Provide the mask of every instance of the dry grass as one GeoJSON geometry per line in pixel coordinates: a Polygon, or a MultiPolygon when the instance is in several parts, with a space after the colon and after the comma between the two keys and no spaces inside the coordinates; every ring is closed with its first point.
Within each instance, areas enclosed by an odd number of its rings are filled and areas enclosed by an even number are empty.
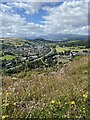
{"type": "Polygon", "coordinates": [[[42,71],[38,73],[37,71],[23,72],[9,76],[3,76],[3,92],[2,96],[3,100],[3,104],[2,108],[4,117],[9,118],[18,118],[22,117],[25,119],[30,117],[31,118],[35,118],[33,117],[40,118],[50,118],[55,117],[59,118],[64,117],[68,118],[71,117],[78,118],[82,117],[86,117],[86,113],[87,111],[85,107],[86,105],[87,94],[88,90],[87,91],[88,85],[88,58],[89,57],[85,56],[77,59],[76,58],[71,62],[70,62],[63,66],[63,68],[57,68],[57,72],[55,71],[49,72],[46,75],[44,70],[42,73],[42,71]]]}

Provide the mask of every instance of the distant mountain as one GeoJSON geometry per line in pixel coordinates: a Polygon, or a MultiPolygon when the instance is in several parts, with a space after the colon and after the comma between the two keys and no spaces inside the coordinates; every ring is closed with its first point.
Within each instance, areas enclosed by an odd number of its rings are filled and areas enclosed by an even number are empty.
{"type": "MultiPolygon", "coordinates": [[[[74,40],[88,40],[89,39],[90,41],[90,34],[89,36],[87,35],[81,35],[67,34],[50,34],[48,35],[44,35],[36,37],[38,38],[33,37],[29,37],[19,38],[16,39],[24,39],[29,40],[33,40],[38,41],[36,40],[43,41],[51,41],[49,42],[53,41],[51,42],[55,41],[53,42],[57,41],[55,42],[60,41],[74,40]]],[[[12,38],[15,39],[17,38],[12,38]]],[[[3,36],[2,38],[4,38],[3,36]]],[[[6,39],[6,38],[5,37],[5,39],[6,39]]],[[[7,37],[7,39],[8,39],[8,38],[7,37]]]]}
{"type": "Polygon", "coordinates": [[[88,35],[80,35],[66,34],[50,34],[52,35],[40,36],[43,38],[49,40],[55,41],[59,41],[71,39],[78,40],[83,40],[88,39],[88,35]]]}
{"type": "MultiPolygon", "coordinates": [[[[35,38],[30,38],[33,40],[42,40],[43,42],[43,40],[56,41],[62,41],[66,40],[64,41],[69,40],[87,40],[88,39],[88,35],[81,35],[67,34],[51,34],[47,35],[39,36],[40,37],[33,39],[35,38]]],[[[89,37],[90,39],[90,36],[89,37]]]]}

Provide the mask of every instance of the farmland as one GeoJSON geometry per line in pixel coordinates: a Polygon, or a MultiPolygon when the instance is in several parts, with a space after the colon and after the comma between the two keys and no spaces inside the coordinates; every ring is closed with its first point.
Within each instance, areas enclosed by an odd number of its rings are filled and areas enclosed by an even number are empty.
{"type": "Polygon", "coordinates": [[[87,49],[83,46],[81,46],[77,47],[79,46],[75,47],[61,47],[57,46],[56,48],[57,52],[62,52],[66,50],[77,51],[81,52],[85,50],[89,51],[88,50],[90,49],[87,49]]]}

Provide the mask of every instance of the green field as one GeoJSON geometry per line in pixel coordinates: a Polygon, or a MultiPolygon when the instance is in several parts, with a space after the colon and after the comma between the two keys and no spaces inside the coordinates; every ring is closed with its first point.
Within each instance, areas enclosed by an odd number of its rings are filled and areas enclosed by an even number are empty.
{"type": "Polygon", "coordinates": [[[12,55],[7,55],[0,57],[0,60],[6,60],[4,59],[9,60],[15,59],[16,56],[12,55]]]}
{"type": "Polygon", "coordinates": [[[83,47],[85,46],[80,46],[78,47],[79,46],[75,47],[62,47],[56,46],[56,51],[58,52],[62,52],[66,50],[76,51],[83,52],[81,51],[85,50],[89,51],[90,50],[83,47]],[[79,48],[81,47],[82,49],[79,48]]]}

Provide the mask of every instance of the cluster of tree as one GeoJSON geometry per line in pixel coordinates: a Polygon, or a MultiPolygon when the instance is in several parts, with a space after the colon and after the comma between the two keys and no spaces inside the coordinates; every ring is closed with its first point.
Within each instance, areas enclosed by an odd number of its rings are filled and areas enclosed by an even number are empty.
{"type": "Polygon", "coordinates": [[[2,44],[2,50],[8,48],[12,46],[13,48],[14,46],[14,45],[10,43],[7,44],[3,43],[2,44]]]}
{"type": "Polygon", "coordinates": [[[79,40],[75,40],[77,41],[72,41],[62,42],[58,45],[61,47],[65,46],[70,47],[75,46],[73,47],[80,46],[86,46],[84,47],[89,48],[90,46],[89,41],[87,40],[81,40],[83,41],[79,40]]]}

